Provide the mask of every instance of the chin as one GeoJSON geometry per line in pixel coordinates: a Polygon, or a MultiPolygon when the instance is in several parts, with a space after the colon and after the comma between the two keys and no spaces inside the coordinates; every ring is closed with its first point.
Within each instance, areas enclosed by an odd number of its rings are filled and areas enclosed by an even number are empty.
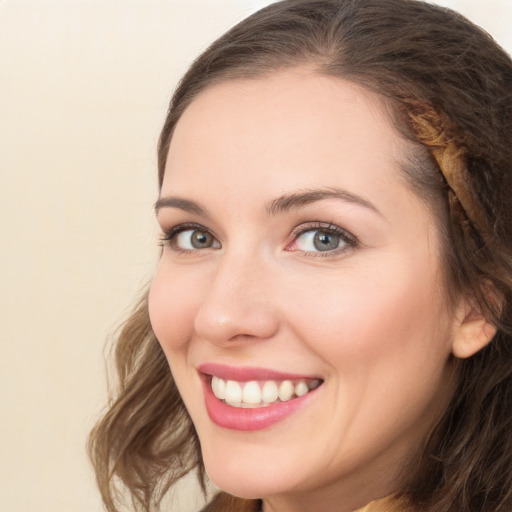
{"type": "Polygon", "coordinates": [[[242,450],[228,454],[220,451],[215,454],[203,454],[205,468],[209,478],[218,488],[234,496],[247,499],[255,499],[283,493],[294,485],[288,478],[290,471],[285,467],[276,464],[276,459],[268,456],[265,461],[255,460],[242,450]]]}
{"type": "Polygon", "coordinates": [[[278,482],[261,481],[261,478],[254,480],[246,475],[229,475],[224,472],[218,473],[214,471],[212,473],[207,470],[207,474],[215,486],[231,495],[246,499],[261,499],[270,496],[283,493],[283,486],[278,482]]]}

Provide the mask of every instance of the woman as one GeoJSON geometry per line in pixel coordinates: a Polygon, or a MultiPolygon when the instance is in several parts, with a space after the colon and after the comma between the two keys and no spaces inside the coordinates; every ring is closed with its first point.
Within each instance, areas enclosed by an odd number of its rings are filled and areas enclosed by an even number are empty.
{"type": "Polygon", "coordinates": [[[108,412],[92,434],[91,453],[107,510],[115,511],[114,483],[120,480],[141,510],[152,510],[172,484],[195,467],[204,486],[205,472],[222,491],[207,510],[321,511],[510,511],[512,507],[512,341],[511,337],[512,243],[512,62],[486,33],[451,11],[413,0],[291,0],[273,4],[240,23],[206,50],[186,73],[172,100],[159,145],[160,195],[155,208],[163,234],[162,255],[147,297],[143,298],[118,336],[116,354],[120,384],[108,412]]]}

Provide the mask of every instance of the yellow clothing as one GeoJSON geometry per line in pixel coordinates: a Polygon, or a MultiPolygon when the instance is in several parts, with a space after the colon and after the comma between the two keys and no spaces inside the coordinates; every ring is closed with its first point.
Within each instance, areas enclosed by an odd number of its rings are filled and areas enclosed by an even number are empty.
{"type": "Polygon", "coordinates": [[[388,496],[388,497],[376,500],[358,509],[353,512],[413,512],[412,510],[403,500],[394,498],[393,496],[388,496]]]}

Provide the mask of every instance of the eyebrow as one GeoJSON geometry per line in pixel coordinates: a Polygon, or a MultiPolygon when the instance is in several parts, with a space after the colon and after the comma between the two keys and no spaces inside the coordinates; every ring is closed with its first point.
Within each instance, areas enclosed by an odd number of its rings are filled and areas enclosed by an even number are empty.
{"type": "MultiPolygon", "coordinates": [[[[359,196],[342,189],[334,187],[323,189],[317,189],[301,191],[290,194],[283,195],[271,201],[265,205],[265,211],[267,215],[275,215],[303,207],[312,203],[327,199],[337,199],[367,208],[382,216],[381,212],[369,201],[359,196]]],[[[205,217],[209,217],[208,211],[196,202],[192,200],[183,198],[176,196],[166,196],[158,199],[154,206],[156,214],[162,208],[175,208],[190,213],[205,217]]]]}
{"type": "Polygon", "coordinates": [[[174,208],[182,210],[186,212],[196,214],[204,217],[208,217],[208,213],[207,210],[194,201],[187,199],[179,197],[173,196],[166,196],[158,199],[154,207],[156,214],[158,214],[158,211],[162,208],[174,208]]]}
{"type": "Polygon", "coordinates": [[[271,201],[266,207],[266,212],[270,215],[274,215],[302,207],[315,202],[332,198],[341,200],[345,202],[352,203],[369,209],[382,216],[382,213],[369,201],[359,196],[337,187],[331,187],[325,189],[305,190],[305,191],[293,193],[288,195],[284,195],[271,201]]]}

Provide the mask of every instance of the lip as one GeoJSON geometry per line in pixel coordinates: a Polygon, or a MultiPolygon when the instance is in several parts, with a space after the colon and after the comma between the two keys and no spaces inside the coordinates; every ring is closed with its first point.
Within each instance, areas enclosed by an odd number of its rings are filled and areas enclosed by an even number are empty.
{"type": "Polygon", "coordinates": [[[225,380],[234,380],[240,382],[271,380],[295,380],[306,379],[311,380],[315,379],[324,380],[317,376],[296,374],[288,373],[264,368],[250,367],[235,367],[214,363],[203,363],[198,368],[199,372],[211,376],[216,376],[225,380]]]}
{"type": "Polygon", "coordinates": [[[204,364],[199,367],[203,389],[206,409],[211,421],[218,426],[228,429],[247,432],[265,429],[287,418],[308,404],[316,395],[321,385],[304,395],[285,402],[277,402],[261,408],[240,408],[229,406],[215,396],[211,388],[211,376],[214,375],[224,379],[242,382],[252,380],[281,380],[307,378],[311,377],[280,372],[259,368],[242,367],[238,368],[214,364],[204,364]]]}

